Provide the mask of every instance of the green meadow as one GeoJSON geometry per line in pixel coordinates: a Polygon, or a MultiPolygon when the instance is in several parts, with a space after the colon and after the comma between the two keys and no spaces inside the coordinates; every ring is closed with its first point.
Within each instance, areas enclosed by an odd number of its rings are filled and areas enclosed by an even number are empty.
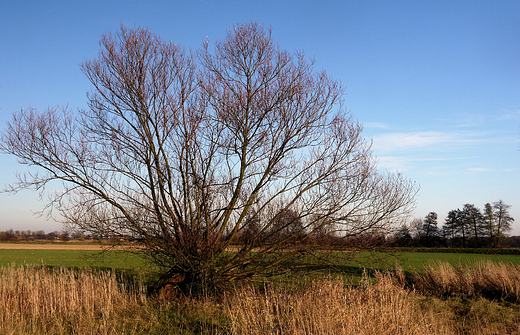
{"type": "Polygon", "coordinates": [[[0,249],[0,267],[4,267],[15,264],[15,266],[24,265],[44,265],[54,267],[78,268],[85,267],[121,270],[132,270],[147,267],[146,262],[140,257],[128,251],[110,251],[76,250],[21,249],[0,249]]]}
{"type": "MultiPolygon", "coordinates": [[[[514,255],[469,254],[461,253],[429,253],[409,252],[387,253],[368,253],[331,252],[319,255],[321,260],[308,256],[291,260],[292,264],[299,262],[303,271],[331,273],[331,272],[340,273],[358,272],[363,269],[384,270],[394,270],[401,267],[404,271],[421,271],[425,266],[440,262],[445,262],[455,266],[461,266],[472,265],[489,261],[515,265],[520,265],[520,256],[514,255]]],[[[142,258],[133,252],[108,250],[107,251],[79,250],[19,249],[0,249],[0,267],[5,267],[11,265],[44,265],[54,267],[69,267],[76,268],[87,267],[103,269],[128,270],[145,270],[149,268],[149,264],[142,258]]]]}

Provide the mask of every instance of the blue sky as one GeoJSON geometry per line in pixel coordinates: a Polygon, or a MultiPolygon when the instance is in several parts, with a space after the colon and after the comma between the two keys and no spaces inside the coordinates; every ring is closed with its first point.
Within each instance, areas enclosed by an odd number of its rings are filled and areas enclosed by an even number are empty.
{"type": "MultiPolygon", "coordinates": [[[[520,76],[520,1],[224,1],[4,1],[0,5],[0,124],[2,129],[13,112],[30,106],[43,110],[48,107],[67,104],[73,108],[86,108],[86,93],[91,87],[78,67],[84,60],[96,57],[99,49],[99,38],[103,33],[116,31],[120,25],[148,27],[166,39],[196,50],[207,37],[212,41],[222,38],[227,30],[235,24],[256,21],[272,28],[274,38],[282,48],[290,51],[301,50],[316,60],[316,70],[324,69],[346,87],[346,108],[365,126],[364,135],[373,139],[373,148],[381,169],[400,172],[420,184],[415,217],[423,217],[430,211],[437,211],[441,224],[448,211],[470,203],[482,209],[485,203],[501,200],[513,206],[510,213],[516,220],[512,234],[520,234],[520,76]]],[[[0,229],[61,230],[61,226],[51,220],[36,217],[31,213],[44,207],[36,192],[25,191],[15,195],[0,194],[0,229]]],[[[13,182],[15,173],[26,170],[12,157],[0,155],[0,186],[13,182]]]]}

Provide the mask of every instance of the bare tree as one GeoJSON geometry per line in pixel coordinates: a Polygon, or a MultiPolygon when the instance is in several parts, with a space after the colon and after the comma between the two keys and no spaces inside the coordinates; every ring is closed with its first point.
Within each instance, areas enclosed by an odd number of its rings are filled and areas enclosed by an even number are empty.
{"type": "Polygon", "coordinates": [[[103,35],[98,58],[84,63],[81,68],[94,87],[88,95],[88,109],[75,112],[67,108],[50,109],[42,113],[29,109],[16,113],[3,134],[0,147],[3,152],[17,156],[22,164],[38,167],[40,172],[21,175],[11,192],[32,187],[41,190],[51,181],[62,180],[64,191],[56,193],[50,204],[59,210],[70,225],[100,236],[124,236],[138,242],[146,256],[162,268],[165,277],[179,277],[181,288],[214,286],[274,269],[297,249],[290,247],[314,229],[312,218],[319,217],[332,227],[336,236],[353,236],[399,224],[413,206],[416,186],[399,175],[378,172],[367,141],[361,135],[362,128],[342,107],[343,87],[324,72],[315,72],[303,53],[290,53],[279,48],[260,24],[238,25],[212,47],[206,42],[198,53],[191,53],[145,29],[121,29],[116,35],[103,35]],[[281,230],[280,223],[293,226],[283,238],[272,239],[273,226],[281,230]],[[256,226],[248,231],[248,241],[227,252],[250,225],[252,216],[256,226]]]}
{"type": "Polygon", "coordinates": [[[475,205],[471,204],[465,204],[461,212],[463,221],[462,225],[468,227],[469,231],[469,236],[471,240],[473,246],[480,247],[482,243],[481,239],[483,234],[484,224],[483,217],[481,211],[475,205]]]}
{"type": "Polygon", "coordinates": [[[482,214],[483,226],[484,234],[488,237],[490,242],[493,247],[496,247],[498,242],[497,237],[495,231],[495,217],[494,210],[491,204],[487,202],[484,206],[483,215],[482,214]]]}
{"type": "Polygon", "coordinates": [[[506,204],[501,200],[493,203],[493,207],[495,210],[494,214],[495,222],[494,228],[496,243],[500,240],[506,237],[506,233],[512,230],[511,224],[514,222],[514,218],[511,217],[509,213],[511,206],[506,204]]]}

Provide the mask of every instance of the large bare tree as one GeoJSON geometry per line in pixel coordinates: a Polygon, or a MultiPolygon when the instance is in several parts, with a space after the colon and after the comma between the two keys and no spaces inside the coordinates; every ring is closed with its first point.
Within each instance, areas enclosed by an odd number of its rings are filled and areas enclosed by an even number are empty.
{"type": "Polygon", "coordinates": [[[3,133],[0,147],[3,152],[17,156],[22,164],[38,167],[37,173],[22,174],[12,191],[28,188],[43,189],[50,181],[63,181],[63,188],[49,203],[59,210],[68,224],[87,232],[130,238],[139,244],[146,256],[162,268],[165,277],[178,276],[184,288],[190,285],[217,285],[273,269],[286,257],[307,247],[305,237],[326,224],[329,231],[342,238],[375,230],[382,231],[404,219],[413,204],[416,186],[398,174],[379,173],[368,142],[361,136],[362,127],[342,107],[343,87],[324,72],[316,72],[302,52],[290,53],[279,48],[271,39],[271,33],[257,23],[235,26],[224,39],[212,45],[206,42],[198,52],[189,52],[145,29],[122,29],[116,34],[102,36],[100,56],[83,64],[81,68],[94,87],[88,95],[88,110],[73,111],[68,108],[52,108],[42,113],[29,109],[16,113],[3,133]]]}

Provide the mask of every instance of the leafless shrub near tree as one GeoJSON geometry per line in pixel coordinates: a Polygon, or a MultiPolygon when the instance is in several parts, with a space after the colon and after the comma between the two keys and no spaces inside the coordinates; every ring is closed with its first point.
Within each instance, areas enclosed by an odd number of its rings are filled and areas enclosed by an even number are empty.
{"type": "Polygon", "coordinates": [[[271,33],[257,23],[236,26],[213,46],[206,42],[200,51],[190,52],[144,29],[122,29],[115,35],[102,36],[99,57],[84,63],[82,69],[94,88],[88,95],[88,109],[75,112],[67,108],[52,108],[42,113],[29,109],[16,113],[3,134],[0,146],[2,152],[17,155],[21,164],[38,167],[38,172],[21,175],[18,184],[12,186],[11,191],[29,188],[42,189],[51,181],[62,180],[64,191],[56,194],[51,203],[72,226],[98,235],[129,237],[143,246],[146,255],[164,270],[164,276],[181,278],[181,288],[214,286],[274,269],[282,260],[303,247],[302,239],[320,231],[342,237],[354,236],[372,231],[382,231],[404,218],[414,203],[415,185],[398,174],[379,173],[368,142],[361,136],[362,127],[342,107],[343,87],[323,71],[317,73],[302,52],[292,53],[282,50],[272,41],[271,33]],[[225,251],[240,242],[233,253],[225,251]]]}

